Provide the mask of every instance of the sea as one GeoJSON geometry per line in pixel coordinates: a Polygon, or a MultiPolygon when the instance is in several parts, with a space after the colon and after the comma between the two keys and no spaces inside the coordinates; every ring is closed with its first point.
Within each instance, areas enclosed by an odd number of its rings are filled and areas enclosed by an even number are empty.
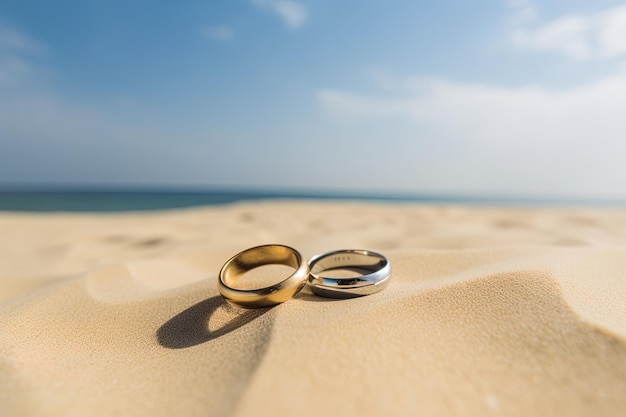
{"type": "Polygon", "coordinates": [[[435,204],[487,205],[508,206],[607,206],[626,207],[626,202],[620,201],[559,200],[539,199],[473,197],[441,195],[411,195],[372,193],[310,192],[306,193],[289,191],[230,189],[172,190],[139,189],[55,190],[10,190],[0,190],[0,211],[37,212],[115,212],[165,210],[194,207],[224,205],[247,201],[276,200],[316,200],[397,202],[435,204]]]}

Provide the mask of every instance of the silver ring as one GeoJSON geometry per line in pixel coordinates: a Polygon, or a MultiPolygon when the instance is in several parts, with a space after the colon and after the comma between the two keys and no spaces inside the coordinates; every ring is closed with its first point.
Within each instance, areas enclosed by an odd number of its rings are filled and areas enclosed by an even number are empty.
{"type": "Polygon", "coordinates": [[[387,286],[391,275],[391,266],[389,260],[382,254],[366,250],[351,250],[345,249],[322,253],[311,258],[309,262],[310,274],[308,280],[309,287],[314,294],[325,297],[336,298],[350,298],[373,294],[382,290],[387,286]],[[331,277],[322,275],[325,271],[338,270],[350,270],[362,274],[356,277],[331,277]]]}

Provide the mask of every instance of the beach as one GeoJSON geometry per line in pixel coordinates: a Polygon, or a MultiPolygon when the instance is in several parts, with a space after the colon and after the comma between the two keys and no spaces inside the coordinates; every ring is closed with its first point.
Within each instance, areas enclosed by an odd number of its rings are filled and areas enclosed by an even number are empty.
{"type": "Polygon", "coordinates": [[[283,200],[153,212],[115,213],[0,213],[0,416],[249,416],[253,415],[422,416],[623,416],[626,409],[626,208],[499,207],[376,202],[291,201],[283,200]],[[297,248],[306,258],[334,249],[371,249],[386,255],[392,264],[390,285],[380,293],[347,300],[322,299],[305,289],[290,300],[270,309],[244,310],[229,306],[218,293],[216,279],[224,261],[248,247],[276,242],[297,248]]]}

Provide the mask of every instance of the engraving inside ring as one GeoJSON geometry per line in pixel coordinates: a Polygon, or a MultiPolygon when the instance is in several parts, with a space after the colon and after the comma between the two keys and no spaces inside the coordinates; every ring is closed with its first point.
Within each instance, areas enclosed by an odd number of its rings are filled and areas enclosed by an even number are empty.
{"type": "Polygon", "coordinates": [[[386,266],[388,261],[373,254],[351,253],[339,253],[330,255],[317,261],[311,268],[311,273],[328,278],[357,278],[377,272],[386,266]]]}

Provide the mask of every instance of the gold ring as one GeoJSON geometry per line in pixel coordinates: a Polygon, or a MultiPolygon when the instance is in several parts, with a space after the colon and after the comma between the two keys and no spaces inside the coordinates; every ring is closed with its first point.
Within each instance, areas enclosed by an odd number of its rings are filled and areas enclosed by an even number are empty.
{"type": "Polygon", "coordinates": [[[230,303],[243,308],[263,308],[273,306],[288,300],[300,291],[304,286],[309,275],[309,268],[307,262],[297,250],[287,246],[274,244],[254,247],[243,251],[229,259],[220,270],[218,282],[218,288],[221,295],[230,303]],[[272,286],[256,289],[245,290],[233,288],[233,284],[245,273],[255,268],[270,264],[280,264],[295,268],[294,272],[284,280],[272,286]]]}

